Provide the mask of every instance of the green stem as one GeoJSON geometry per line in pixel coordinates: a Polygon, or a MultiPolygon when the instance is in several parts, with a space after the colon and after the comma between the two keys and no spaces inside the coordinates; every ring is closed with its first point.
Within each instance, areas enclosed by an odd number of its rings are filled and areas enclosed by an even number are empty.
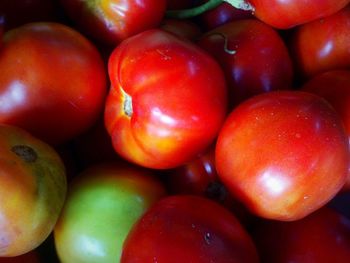
{"type": "Polygon", "coordinates": [[[225,2],[230,4],[234,7],[238,9],[247,10],[253,10],[252,6],[244,0],[208,0],[207,2],[199,6],[188,9],[180,10],[169,10],[165,13],[167,18],[172,18],[185,19],[194,17],[206,12],[210,10],[215,8],[221,4],[225,2]]]}

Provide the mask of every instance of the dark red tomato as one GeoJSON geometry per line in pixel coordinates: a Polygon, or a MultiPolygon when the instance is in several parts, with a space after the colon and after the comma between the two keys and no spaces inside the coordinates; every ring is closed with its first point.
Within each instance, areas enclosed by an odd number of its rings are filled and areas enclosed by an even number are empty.
{"type": "Polygon", "coordinates": [[[258,95],[243,102],[231,112],[219,134],[216,146],[216,166],[219,177],[232,194],[240,200],[254,213],[259,216],[272,219],[290,221],[300,219],[320,208],[335,196],[345,184],[348,175],[349,159],[349,147],[348,138],[341,118],[326,100],[311,93],[293,90],[295,91],[274,91],[258,95]]]}
{"type": "Polygon", "coordinates": [[[58,12],[56,11],[57,5],[55,1],[56,0],[11,0],[2,0],[0,3],[0,17],[2,17],[5,27],[6,31],[13,28],[30,22],[57,21],[58,19],[58,12]]]}
{"type": "Polygon", "coordinates": [[[206,33],[197,43],[215,57],[220,64],[224,71],[228,85],[231,103],[235,105],[253,95],[274,90],[290,88],[292,84],[293,70],[291,59],[286,46],[280,35],[271,27],[255,19],[248,19],[230,22],[214,29],[206,33]]]}
{"type": "Polygon", "coordinates": [[[111,82],[111,88],[107,98],[105,109],[105,124],[108,132],[112,138],[114,149],[124,158],[136,164],[155,169],[166,169],[173,168],[193,159],[213,143],[226,116],[227,110],[227,88],[223,73],[217,62],[208,54],[194,44],[189,41],[181,39],[172,34],[159,29],[145,31],[122,42],[111,54],[109,62],[109,74],[111,82]]]}
{"type": "Polygon", "coordinates": [[[243,10],[235,7],[227,2],[224,2],[215,8],[204,13],[200,16],[200,23],[205,29],[210,30],[214,28],[229,22],[237,20],[244,19],[252,18],[253,16],[252,12],[247,10],[243,10]]]}
{"type": "Polygon", "coordinates": [[[164,175],[166,184],[171,194],[187,194],[203,196],[213,200],[224,206],[235,214],[242,224],[249,224],[251,220],[251,215],[242,204],[231,195],[223,184],[219,179],[215,165],[215,144],[207,150],[191,161],[183,165],[170,170],[164,175]]]}
{"type": "Polygon", "coordinates": [[[248,263],[259,262],[255,246],[251,238],[233,214],[218,204],[208,199],[202,197],[186,195],[175,195],[166,197],[154,204],[135,224],[129,233],[124,245],[122,254],[121,263],[165,262],[170,263],[186,262],[209,263],[213,262],[218,263],[248,263]]]}
{"type": "Polygon", "coordinates": [[[258,224],[253,234],[261,259],[261,263],[274,263],[289,262],[306,263],[315,262],[319,263],[340,262],[348,262],[350,257],[350,220],[333,210],[325,207],[302,219],[292,222],[265,221],[258,224]]]}
{"type": "MultiPolygon", "coordinates": [[[[318,95],[326,99],[334,108],[340,116],[343,121],[350,142],[350,70],[335,70],[317,74],[303,85],[301,89],[318,95]]],[[[350,171],[349,173],[347,183],[345,187],[350,189],[350,171]]]]}
{"type": "Polygon", "coordinates": [[[253,9],[253,12],[255,16],[271,26],[282,29],[290,28],[304,23],[331,15],[335,13],[347,5],[350,1],[348,0],[282,0],[248,0],[253,9]]]}
{"type": "Polygon", "coordinates": [[[75,23],[80,30],[100,42],[112,45],[118,44],[120,41],[145,30],[157,27],[160,23],[164,16],[166,8],[166,0],[108,0],[104,1],[86,0],[59,0],[68,15],[75,23]]]}
{"type": "Polygon", "coordinates": [[[69,140],[86,130],[97,120],[103,110],[104,102],[107,91],[106,80],[106,70],[102,59],[96,47],[78,32],[67,26],[57,23],[37,22],[24,25],[6,32],[3,37],[2,46],[0,50],[0,106],[0,122],[14,125],[24,128],[37,137],[51,144],[59,144],[69,140]]]}
{"type": "Polygon", "coordinates": [[[302,25],[296,28],[291,37],[290,47],[295,64],[295,66],[301,78],[307,79],[318,73],[335,69],[350,69],[350,27],[348,26],[350,23],[350,5],[335,14],[331,16],[302,25]]]}

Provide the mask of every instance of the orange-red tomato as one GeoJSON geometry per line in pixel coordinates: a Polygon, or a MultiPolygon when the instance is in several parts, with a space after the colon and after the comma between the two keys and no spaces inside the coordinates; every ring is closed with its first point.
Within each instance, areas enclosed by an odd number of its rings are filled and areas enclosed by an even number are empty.
{"type": "Polygon", "coordinates": [[[197,154],[203,151],[214,141],[226,115],[227,109],[227,88],[222,70],[214,59],[193,43],[178,38],[172,34],[158,29],[145,31],[128,39],[118,45],[111,55],[109,62],[109,75],[111,82],[111,88],[107,100],[105,110],[105,124],[108,132],[111,136],[115,150],[126,159],[143,166],[157,169],[175,167],[193,159],[197,154]]]}
{"type": "Polygon", "coordinates": [[[17,256],[28,252],[39,246],[49,235],[52,231],[60,213],[64,202],[67,189],[65,168],[60,157],[52,147],[23,130],[17,127],[0,124],[0,131],[0,240],[0,256],[17,256]]]}

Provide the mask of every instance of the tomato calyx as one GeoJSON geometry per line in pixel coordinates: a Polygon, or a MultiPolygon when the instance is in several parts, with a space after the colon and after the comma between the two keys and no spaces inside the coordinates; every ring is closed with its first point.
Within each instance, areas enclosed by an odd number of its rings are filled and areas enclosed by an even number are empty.
{"type": "Polygon", "coordinates": [[[133,112],[132,101],[132,97],[121,88],[120,89],[124,99],[123,104],[123,110],[125,114],[129,117],[131,117],[133,112]]]}
{"type": "Polygon", "coordinates": [[[180,10],[170,10],[166,11],[166,17],[169,18],[185,19],[194,17],[204,13],[217,7],[221,4],[225,2],[229,4],[238,9],[248,11],[254,11],[254,9],[252,5],[245,0],[209,0],[203,4],[192,8],[180,10]]]}
{"type": "Polygon", "coordinates": [[[32,147],[25,145],[16,145],[12,147],[11,150],[13,152],[23,160],[26,162],[30,163],[35,162],[38,157],[37,153],[36,152],[32,147]]]}

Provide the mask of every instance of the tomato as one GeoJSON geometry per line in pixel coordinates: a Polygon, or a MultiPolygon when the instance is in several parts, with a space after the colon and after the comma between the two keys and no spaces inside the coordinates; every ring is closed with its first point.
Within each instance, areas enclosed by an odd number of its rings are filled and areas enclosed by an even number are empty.
{"type": "Polygon", "coordinates": [[[109,0],[105,1],[85,0],[60,0],[61,3],[68,16],[73,20],[80,31],[92,37],[96,40],[103,43],[109,44],[114,46],[124,39],[148,29],[154,28],[158,26],[163,18],[166,7],[166,0],[109,0]]]}
{"type": "Polygon", "coordinates": [[[218,204],[210,200],[203,197],[187,195],[175,195],[163,198],[155,203],[135,224],[129,233],[124,244],[121,260],[121,263],[165,262],[169,263],[182,262],[198,262],[202,263],[209,262],[223,263],[238,262],[247,263],[254,262],[258,262],[258,258],[255,246],[246,230],[242,227],[234,215],[218,204]]]}
{"type": "Polygon", "coordinates": [[[224,206],[235,214],[242,224],[246,225],[251,223],[252,219],[251,215],[242,204],[235,199],[228,191],[221,181],[219,179],[215,165],[215,143],[211,147],[194,159],[183,165],[174,168],[167,171],[165,175],[163,175],[165,183],[171,194],[187,194],[203,196],[213,200],[224,206]]]}
{"type": "Polygon", "coordinates": [[[281,262],[293,262],[304,263],[315,262],[319,263],[338,262],[348,262],[350,255],[350,220],[332,209],[324,207],[304,218],[293,222],[264,221],[258,224],[253,234],[255,242],[260,254],[262,262],[278,263],[281,262]]]}
{"type": "Polygon", "coordinates": [[[3,37],[2,46],[0,50],[0,99],[0,122],[22,127],[37,137],[51,144],[59,144],[69,140],[86,130],[95,122],[102,112],[107,91],[105,66],[96,47],[78,32],[62,24],[54,23],[39,22],[27,24],[6,32],[3,37]]]}
{"type": "Polygon", "coordinates": [[[287,49],[286,45],[280,35],[271,27],[255,19],[245,19],[227,23],[208,32],[199,39],[198,44],[216,58],[224,70],[230,94],[230,101],[233,106],[253,95],[274,90],[287,89],[292,86],[293,70],[292,62],[287,49]]]}
{"type": "Polygon", "coordinates": [[[87,168],[74,179],[69,186],[69,192],[63,210],[54,230],[54,237],[57,253],[61,263],[91,262],[93,263],[106,262],[119,262],[123,242],[130,229],[136,220],[157,200],[165,194],[164,186],[148,171],[134,166],[109,163],[107,164],[95,165],[87,168]]]}
{"type": "Polygon", "coordinates": [[[346,69],[350,67],[350,30],[348,26],[350,22],[350,5],[334,14],[328,17],[311,22],[297,27],[292,34],[289,44],[292,56],[295,63],[295,67],[298,71],[300,78],[308,79],[318,73],[336,69],[346,69]]]}
{"type": "Polygon", "coordinates": [[[249,0],[247,2],[251,5],[255,16],[264,22],[274,27],[281,29],[286,29],[312,21],[317,19],[326,17],[335,13],[346,6],[350,1],[348,0],[323,0],[321,1],[313,0],[249,0]]]}
{"type": "Polygon", "coordinates": [[[300,91],[273,91],[268,93],[261,94],[243,102],[231,112],[219,134],[216,146],[216,166],[219,177],[230,192],[245,204],[251,212],[259,216],[271,219],[289,221],[301,219],[324,205],[337,194],[344,185],[347,177],[349,164],[349,143],[341,118],[326,100],[313,94],[300,91]]]}
{"type": "Polygon", "coordinates": [[[65,168],[59,155],[52,147],[23,130],[14,126],[10,126],[1,124],[0,129],[0,214],[0,256],[18,256],[26,253],[36,248],[49,236],[55,225],[62,208],[66,195],[66,179],[65,168]]]}
{"type": "Polygon", "coordinates": [[[111,82],[111,88],[107,98],[105,109],[105,124],[116,152],[129,161],[145,167],[157,169],[172,168],[192,159],[199,153],[205,150],[215,139],[227,113],[227,88],[222,70],[214,59],[193,43],[181,39],[160,29],[146,31],[128,39],[119,44],[111,55],[109,62],[109,75],[111,82]]]}
{"type": "MultiPolygon", "coordinates": [[[[333,70],[318,74],[317,74],[308,81],[301,86],[301,90],[307,91],[318,95],[326,99],[334,108],[340,116],[344,124],[347,134],[349,142],[350,140],[350,78],[350,70],[333,70]]],[[[349,172],[348,179],[345,187],[350,189],[350,170],[349,172]]]]}

